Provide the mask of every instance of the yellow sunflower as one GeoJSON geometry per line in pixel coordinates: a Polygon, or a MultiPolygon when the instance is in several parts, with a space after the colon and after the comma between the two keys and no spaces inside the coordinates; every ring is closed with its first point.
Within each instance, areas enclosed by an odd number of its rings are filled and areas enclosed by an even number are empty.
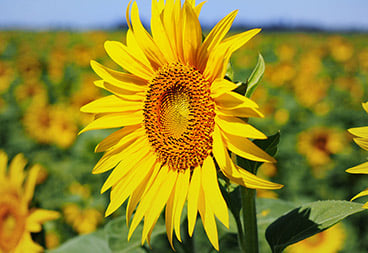
{"type": "Polygon", "coordinates": [[[41,209],[29,209],[29,204],[33,196],[35,186],[39,169],[39,166],[33,166],[29,171],[28,178],[23,186],[23,182],[26,176],[23,169],[27,162],[21,154],[16,155],[10,164],[8,174],[6,170],[8,160],[7,156],[4,152],[0,151],[0,238],[0,252],[12,252],[16,253],[27,252],[42,252],[43,250],[41,246],[32,241],[31,233],[40,232],[42,228],[41,226],[44,222],[55,219],[59,217],[59,213],[52,211],[41,209]]]}
{"type": "MultiPolygon", "coordinates": [[[[354,141],[362,148],[366,150],[368,150],[368,126],[363,127],[352,128],[348,129],[348,131],[355,136],[354,141]]],[[[368,162],[364,163],[348,169],[346,172],[356,174],[354,173],[360,174],[358,173],[368,174],[368,162]]],[[[352,200],[356,199],[356,198],[368,195],[368,188],[363,191],[355,196],[354,196],[352,200]]],[[[368,114],[368,102],[364,102],[366,103],[361,103],[364,109],[368,114]]],[[[368,203],[367,201],[363,207],[368,209],[368,203]]]]}
{"type": "Polygon", "coordinates": [[[96,148],[96,152],[106,152],[93,169],[95,174],[114,169],[103,186],[101,193],[111,188],[109,205],[106,212],[106,216],[110,215],[129,198],[126,214],[128,224],[135,209],[135,213],[130,226],[128,239],[144,217],[142,243],[149,242],[152,230],[166,204],[165,218],[168,238],[171,244],[174,230],[180,242],[180,220],[183,207],[187,200],[189,236],[193,234],[197,213],[201,216],[205,230],[212,245],[218,250],[218,238],[215,215],[227,228],[229,224],[228,209],[218,185],[216,163],[223,174],[235,183],[251,188],[276,189],[283,187],[259,178],[234,164],[229,155],[228,150],[247,159],[263,162],[276,162],[273,158],[256,146],[247,138],[258,139],[266,139],[265,135],[241,119],[251,117],[262,117],[257,105],[251,100],[232,91],[238,86],[224,78],[230,56],[261,30],[254,29],[224,39],[237,13],[233,11],[219,22],[202,42],[202,32],[198,17],[203,3],[196,6],[194,1],[186,0],[182,6],[180,1],[166,0],[152,2],[151,36],[141,23],[136,2],[128,5],[127,12],[128,28],[126,45],[115,41],[105,41],[105,48],[109,56],[129,73],[116,72],[91,60],[92,68],[102,80],[96,81],[96,85],[113,93],[113,95],[98,99],[82,107],[83,112],[96,114],[95,119],[80,132],[91,130],[124,127],[108,136],[96,148]]]}
{"type": "Polygon", "coordinates": [[[338,224],[328,229],[313,236],[303,240],[286,248],[285,253],[303,253],[307,252],[320,253],[335,253],[340,252],[343,248],[345,243],[346,233],[344,227],[340,224],[338,224]]]}

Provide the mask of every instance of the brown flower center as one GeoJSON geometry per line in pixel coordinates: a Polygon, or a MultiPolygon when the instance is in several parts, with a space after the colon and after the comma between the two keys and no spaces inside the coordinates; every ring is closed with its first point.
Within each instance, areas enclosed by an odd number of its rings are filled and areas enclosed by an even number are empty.
{"type": "Polygon", "coordinates": [[[149,141],[162,163],[167,164],[173,169],[181,170],[192,169],[202,164],[204,159],[211,153],[212,147],[212,135],[214,127],[214,102],[210,95],[210,84],[199,71],[192,67],[184,65],[180,63],[171,63],[160,68],[149,84],[149,88],[146,97],[144,111],[144,124],[149,141]]]}
{"type": "Polygon", "coordinates": [[[26,218],[26,210],[22,206],[19,199],[16,195],[12,194],[5,194],[0,201],[0,251],[5,252],[11,251],[16,248],[25,230],[26,218]]]}

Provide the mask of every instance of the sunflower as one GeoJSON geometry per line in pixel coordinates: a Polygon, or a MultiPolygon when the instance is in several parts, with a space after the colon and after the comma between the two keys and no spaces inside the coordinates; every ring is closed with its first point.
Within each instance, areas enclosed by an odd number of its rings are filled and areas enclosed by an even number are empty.
{"type": "Polygon", "coordinates": [[[32,167],[29,171],[27,182],[23,185],[25,174],[23,169],[26,163],[23,155],[19,154],[15,156],[9,166],[9,172],[6,171],[8,157],[4,152],[0,151],[0,193],[1,197],[0,202],[0,252],[42,252],[42,247],[31,240],[31,233],[41,232],[41,226],[44,222],[58,218],[59,214],[58,212],[41,209],[29,209],[29,204],[33,196],[35,186],[39,169],[37,165],[32,167]]]}
{"type": "MultiPolygon", "coordinates": [[[[351,133],[351,134],[355,136],[354,141],[362,148],[366,150],[368,150],[368,126],[363,127],[351,128],[347,130],[351,133]]],[[[352,174],[359,173],[368,174],[368,162],[364,163],[356,166],[348,169],[349,170],[345,170],[349,173],[354,173],[352,174]]],[[[356,199],[356,198],[368,195],[368,188],[363,191],[355,196],[354,196],[352,200],[356,199]]],[[[364,109],[368,114],[368,102],[364,102],[366,103],[361,103],[364,109]]],[[[363,207],[368,209],[368,203],[367,201],[363,207]]]]}
{"type": "Polygon", "coordinates": [[[306,252],[323,253],[336,253],[341,251],[344,247],[346,235],[346,232],[344,228],[341,224],[338,224],[326,230],[292,245],[285,250],[286,253],[302,253],[306,252]]]}
{"type": "Polygon", "coordinates": [[[91,130],[123,127],[105,138],[96,148],[96,152],[106,152],[93,169],[94,175],[114,169],[103,186],[101,193],[111,188],[110,202],[105,215],[110,215],[129,198],[126,213],[128,226],[135,208],[128,235],[128,239],[144,217],[142,243],[149,242],[153,228],[166,204],[165,215],[167,235],[172,246],[173,230],[180,242],[180,220],[183,207],[187,200],[188,227],[189,235],[192,236],[198,211],[202,219],[207,236],[214,247],[218,250],[218,237],[215,216],[227,227],[229,226],[228,209],[218,185],[216,163],[223,174],[233,182],[250,188],[277,189],[283,186],[259,178],[234,164],[229,155],[228,150],[247,159],[262,162],[275,162],[274,158],[270,156],[248,139],[267,139],[265,135],[240,118],[263,117],[256,103],[249,99],[232,91],[238,86],[224,78],[230,56],[261,30],[254,29],[224,39],[237,13],[233,11],[219,22],[202,42],[202,32],[198,17],[203,3],[196,6],[194,1],[185,1],[182,6],[180,1],[152,1],[151,35],[146,31],[141,22],[136,2],[128,5],[127,12],[128,28],[126,45],[115,41],[106,41],[104,45],[109,57],[129,73],[118,72],[91,61],[92,68],[102,80],[96,81],[96,85],[113,93],[90,103],[80,109],[84,112],[96,114],[95,119],[80,132],[91,130]]]}

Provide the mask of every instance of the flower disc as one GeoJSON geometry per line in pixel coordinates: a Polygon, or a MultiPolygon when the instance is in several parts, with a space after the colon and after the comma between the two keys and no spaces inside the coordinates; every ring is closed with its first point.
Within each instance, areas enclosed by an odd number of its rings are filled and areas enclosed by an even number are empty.
{"type": "Polygon", "coordinates": [[[205,158],[211,153],[212,141],[212,135],[215,122],[214,102],[210,95],[210,84],[199,71],[192,67],[178,63],[171,63],[160,68],[149,84],[144,107],[144,126],[150,143],[155,150],[162,162],[168,164],[170,168],[179,170],[192,169],[202,164],[205,158]]]}

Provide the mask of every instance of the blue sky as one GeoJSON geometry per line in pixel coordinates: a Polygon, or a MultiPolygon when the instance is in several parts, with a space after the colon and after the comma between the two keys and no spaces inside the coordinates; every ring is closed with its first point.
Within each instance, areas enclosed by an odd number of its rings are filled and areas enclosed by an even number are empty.
{"type": "MultiPolygon", "coordinates": [[[[332,1],[322,0],[309,0],[305,1],[291,0],[252,0],[208,0],[204,7],[200,17],[201,23],[211,26],[232,10],[239,9],[239,13],[234,23],[255,27],[260,27],[272,24],[281,24],[294,26],[299,25],[309,25],[326,29],[361,29],[368,30],[368,0],[336,0],[332,1]]],[[[110,28],[114,25],[125,22],[125,10],[129,0],[0,0],[0,28],[15,28],[42,29],[62,28],[85,29],[97,29],[110,28]]],[[[137,0],[143,22],[148,22],[150,17],[150,0],[137,0]]]]}

